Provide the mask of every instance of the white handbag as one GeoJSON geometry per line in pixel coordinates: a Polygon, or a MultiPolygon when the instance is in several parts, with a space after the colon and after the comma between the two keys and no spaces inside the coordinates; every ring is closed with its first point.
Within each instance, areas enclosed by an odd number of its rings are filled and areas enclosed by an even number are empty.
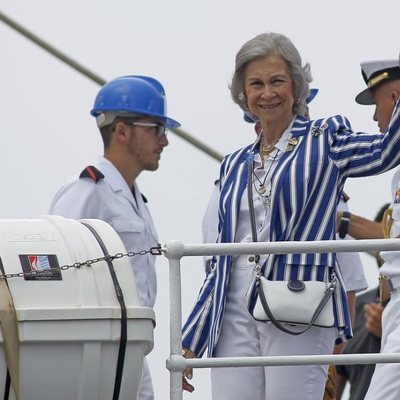
{"type": "Polygon", "coordinates": [[[316,281],[300,281],[296,280],[288,281],[271,281],[260,275],[256,279],[256,283],[258,294],[257,300],[252,314],[255,319],[261,321],[270,321],[279,329],[287,333],[294,334],[302,334],[312,326],[327,327],[333,327],[334,323],[333,302],[332,295],[335,288],[335,280],[327,283],[316,281]],[[306,327],[304,329],[292,331],[281,325],[294,325],[306,327]]]}

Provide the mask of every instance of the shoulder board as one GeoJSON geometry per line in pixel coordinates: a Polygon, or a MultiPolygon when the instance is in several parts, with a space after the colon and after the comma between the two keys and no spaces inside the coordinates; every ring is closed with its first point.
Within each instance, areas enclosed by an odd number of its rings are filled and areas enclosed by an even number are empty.
{"type": "Polygon", "coordinates": [[[85,178],[89,178],[92,180],[97,184],[100,180],[104,178],[104,176],[101,171],[99,171],[96,167],[92,166],[88,166],[82,171],[79,177],[80,179],[85,178]]]}

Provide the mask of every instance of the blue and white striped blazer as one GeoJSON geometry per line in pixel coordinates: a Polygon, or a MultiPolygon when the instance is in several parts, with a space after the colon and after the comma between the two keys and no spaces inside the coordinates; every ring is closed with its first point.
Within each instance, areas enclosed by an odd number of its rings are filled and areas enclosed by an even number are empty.
{"type": "MultiPolygon", "coordinates": [[[[400,164],[400,113],[398,104],[391,123],[386,134],[353,133],[349,122],[345,117],[339,116],[313,121],[297,116],[291,131],[291,138],[297,138],[297,145],[287,149],[279,160],[272,176],[270,242],[330,240],[335,239],[336,221],[336,208],[347,177],[359,177],[379,174],[400,164]]],[[[199,358],[208,347],[208,356],[213,355],[221,328],[225,304],[232,258],[231,256],[220,256],[206,277],[195,305],[183,329],[183,347],[191,349],[199,358]]],[[[258,150],[259,144],[255,143],[239,150],[225,157],[221,166],[220,181],[219,226],[219,243],[234,242],[241,200],[247,186],[247,167],[258,150]]],[[[274,280],[298,279],[323,281],[328,279],[329,270],[335,267],[335,254],[324,253],[320,254],[300,254],[270,255],[263,266],[265,276],[274,280]]],[[[335,294],[335,316],[336,324],[342,337],[351,337],[351,326],[348,313],[345,291],[339,275],[340,283],[335,294]]],[[[248,304],[250,310],[255,304],[255,289],[248,304]]]]}

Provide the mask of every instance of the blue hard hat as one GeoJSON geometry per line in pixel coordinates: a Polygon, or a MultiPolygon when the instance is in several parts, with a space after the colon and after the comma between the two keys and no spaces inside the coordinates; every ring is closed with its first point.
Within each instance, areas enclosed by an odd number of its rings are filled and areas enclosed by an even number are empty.
{"type": "Polygon", "coordinates": [[[180,126],[180,123],[167,116],[165,92],[161,83],[154,78],[143,76],[122,76],[114,79],[106,83],[100,90],[95,99],[93,109],[89,112],[92,116],[96,117],[98,126],[102,127],[112,122],[116,116],[127,116],[140,115],[154,117],[164,120],[167,128],[176,128],[180,126]]]}

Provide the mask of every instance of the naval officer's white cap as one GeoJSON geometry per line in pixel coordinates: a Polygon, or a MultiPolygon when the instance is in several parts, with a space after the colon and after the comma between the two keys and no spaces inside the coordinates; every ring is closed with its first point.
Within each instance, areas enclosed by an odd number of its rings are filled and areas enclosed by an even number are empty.
{"type": "Polygon", "coordinates": [[[355,99],[356,102],[363,105],[370,105],[374,104],[372,90],[378,86],[388,81],[396,79],[400,79],[400,74],[399,59],[391,59],[389,60],[382,60],[368,61],[361,63],[362,76],[368,87],[357,95],[355,99]]]}

